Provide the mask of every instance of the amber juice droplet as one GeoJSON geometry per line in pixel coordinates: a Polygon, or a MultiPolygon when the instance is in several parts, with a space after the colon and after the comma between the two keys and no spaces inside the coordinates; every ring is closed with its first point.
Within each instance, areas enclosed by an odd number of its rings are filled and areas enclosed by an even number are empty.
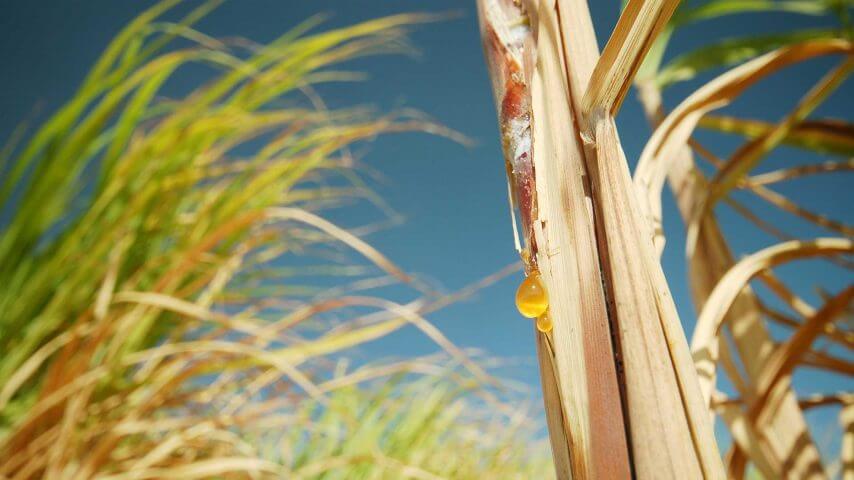
{"type": "Polygon", "coordinates": [[[532,273],[520,285],[516,293],[516,304],[519,311],[522,315],[528,318],[535,318],[540,316],[546,312],[548,308],[548,298],[545,289],[542,284],[540,277],[537,273],[532,273]]]}
{"type": "Polygon", "coordinates": [[[553,324],[551,319],[548,313],[545,313],[537,318],[536,325],[537,329],[542,333],[546,333],[550,332],[553,328],[553,324]]]}

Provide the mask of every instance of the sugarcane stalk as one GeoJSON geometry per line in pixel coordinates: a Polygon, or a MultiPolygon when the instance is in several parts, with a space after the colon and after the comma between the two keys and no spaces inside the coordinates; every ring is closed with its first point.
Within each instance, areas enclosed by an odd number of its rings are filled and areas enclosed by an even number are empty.
{"type": "Polygon", "coordinates": [[[558,478],[624,478],[630,474],[629,455],[615,360],[589,199],[580,180],[583,170],[582,147],[574,134],[569,109],[568,91],[559,85],[555,88],[546,82],[561,82],[562,73],[559,31],[556,24],[536,25],[531,20],[537,15],[508,0],[479,1],[485,51],[496,97],[512,203],[520,216],[522,242],[517,242],[528,275],[538,275],[548,287],[550,315],[554,326],[551,334],[536,334],[544,397],[558,478]],[[548,42],[538,42],[537,37],[550,38],[548,42]],[[541,61],[536,65],[535,48],[541,61]],[[534,158],[534,150],[543,153],[534,158]]]}
{"type": "Polygon", "coordinates": [[[613,68],[600,60],[586,1],[578,0],[478,0],[485,51],[497,104],[512,204],[521,216],[520,253],[529,275],[538,275],[548,292],[553,331],[537,336],[545,406],[558,478],[724,478],[723,469],[688,347],[651,239],[650,228],[639,207],[613,119],[624,92],[619,90],[629,83],[650,42],[637,37],[652,38],[675,7],[675,2],[631,2],[619,24],[606,50],[617,52],[603,57],[630,67],[613,68]],[[605,72],[622,87],[597,94],[604,78],[592,77],[594,71],[605,72]]]}

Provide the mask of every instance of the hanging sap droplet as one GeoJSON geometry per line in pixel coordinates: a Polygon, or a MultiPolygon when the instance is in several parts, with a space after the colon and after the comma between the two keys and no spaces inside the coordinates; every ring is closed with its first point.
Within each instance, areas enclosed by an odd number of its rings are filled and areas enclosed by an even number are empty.
{"type": "Polygon", "coordinates": [[[547,312],[537,318],[536,323],[536,327],[540,332],[545,333],[550,332],[553,328],[553,324],[551,318],[547,312]]]}
{"type": "Polygon", "coordinates": [[[539,317],[548,310],[548,299],[546,291],[542,284],[540,277],[537,273],[531,273],[522,283],[519,287],[516,293],[516,304],[518,309],[522,315],[528,318],[532,318],[539,317]]]}

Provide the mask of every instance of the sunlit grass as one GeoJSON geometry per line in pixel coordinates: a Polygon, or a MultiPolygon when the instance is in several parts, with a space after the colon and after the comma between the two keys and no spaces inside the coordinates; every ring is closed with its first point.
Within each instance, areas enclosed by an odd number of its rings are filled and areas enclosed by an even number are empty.
{"type": "Polygon", "coordinates": [[[473,401],[487,375],[420,315],[448,302],[427,296],[403,305],[362,293],[380,278],[412,281],[396,265],[355,235],[319,215],[321,207],[372,197],[353,170],[345,148],[383,133],[413,129],[452,134],[411,114],[374,115],[362,108],[327,111],[308,100],[311,84],[350,78],[332,67],[353,57],[405,50],[407,27],[431,17],[404,14],[313,34],[318,20],[310,20],[267,45],[250,48],[230,47],[191,28],[219,2],[206,2],[175,24],[160,18],[179,2],[166,0],[140,15],[111,42],[72,99],[29,135],[17,135],[3,151],[0,208],[7,220],[0,231],[0,476],[7,478],[260,478],[288,474],[288,478],[496,478],[542,478],[550,468],[544,449],[527,444],[534,431],[524,414],[505,415],[496,399],[473,401]],[[446,357],[349,366],[341,353],[411,324],[442,347],[446,357]],[[188,65],[212,66],[209,81],[182,98],[161,99],[163,86],[188,65]],[[363,283],[341,295],[316,295],[299,277],[322,274],[363,283]],[[302,268],[293,259],[310,251],[340,254],[348,248],[368,261],[321,262],[302,268]],[[396,374],[399,380],[375,392],[370,381],[396,374]]]}

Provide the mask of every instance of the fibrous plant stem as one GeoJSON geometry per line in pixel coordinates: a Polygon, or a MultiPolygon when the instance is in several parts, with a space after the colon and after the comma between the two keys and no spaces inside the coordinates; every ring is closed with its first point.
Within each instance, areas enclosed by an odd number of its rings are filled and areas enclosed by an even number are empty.
{"type": "MultiPolygon", "coordinates": [[[[520,251],[530,273],[539,272],[549,293],[554,330],[551,336],[538,336],[542,383],[558,478],[725,478],[687,343],[651,240],[650,228],[640,209],[613,119],[624,92],[596,93],[595,85],[605,85],[595,72],[607,72],[621,85],[627,85],[636,68],[614,69],[598,63],[598,50],[586,2],[579,0],[542,0],[523,3],[506,0],[480,0],[479,5],[486,52],[496,94],[513,199],[520,212],[525,247],[520,251]]],[[[631,66],[639,63],[658,29],[675,7],[675,2],[639,2],[631,2],[625,12],[636,17],[621,20],[608,48],[621,53],[605,56],[631,66]]]]}

